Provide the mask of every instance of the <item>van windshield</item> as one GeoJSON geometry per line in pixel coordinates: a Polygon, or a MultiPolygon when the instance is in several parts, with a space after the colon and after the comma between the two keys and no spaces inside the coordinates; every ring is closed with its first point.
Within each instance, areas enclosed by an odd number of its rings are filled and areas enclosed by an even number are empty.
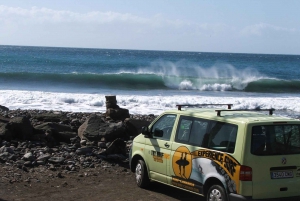
{"type": "Polygon", "coordinates": [[[266,126],[254,126],[252,129],[251,152],[252,154],[257,155],[279,155],[296,154],[300,154],[300,125],[270,125],[266,126]]]}

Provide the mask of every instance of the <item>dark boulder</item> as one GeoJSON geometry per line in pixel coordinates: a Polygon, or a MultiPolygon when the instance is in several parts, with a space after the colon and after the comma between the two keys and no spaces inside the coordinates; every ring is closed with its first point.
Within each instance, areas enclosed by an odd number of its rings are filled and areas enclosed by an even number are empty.
{"type": "Polygon", "coordinates": [[[129,136],[136,136],[141,133],[142,127],[145,126],[150,126],[148,125],[152,122],[146,120],[134,119],[127,118],[124,122],[129,136]]]}
{"type": "Polygon", "coordinates": [[[5,118],[7,117],[0,116],[0,122],[4,123],[8,123],[10,120],[10,118],[5,118]]]}
{"type": "Polygon", "coordinates": [[[46,139],[47,137],[47,133],[51,133],[51,135],[55,140],[63,142],[70,142],[70,138],[73,138],[77,136],[77,133],[73,131],[71,127],[69,126],[57,123],[48,122],[37,126],[35,126],[35,129],[37,134],[41,134],[46,133],[46,139]]]}
{"type": "Polygon", "coordinates": [[[9,108],[8,108],[4,106],[0,105],[0,111],[5,112],[9,111],[9,108]]]}
{"type": "Polygon", "coordinates": [[[109,145],[105,151],[100,154],[104,154],[109,155],[114,154],[119,154],[126,155],[127,150],[126,149],[126,142],[125,144],[124,140],[117,138],[119,139],[116,139],[109,145]]]}
{"type": "Polygon", "coordinates": [[[72,128],[69,126],[57,123],[47,122],[48,123],[44,123],[36,126],[35,127],[36,130],[41,132],[41,131],[43,132],[47,130],[53,130],[57,132],[72,132],[72,128]]]}
{"type": "Polygon", "coordinates": [[[30,140],[33,134],[33,131],[34,129],[30,122],[29,117],[25,116],[21,117],[15,117],[10,120],[7,127],[11,133],[13,139],[19,139],[26,140],[30,140]]]}
{"type": "Polygon", "coordinates": [[[130,118],[129,111],[128,109],[120,108],[108,108],[106,112],[106,115],[112,119],[116,120],[120,120],[124,121],[126,118],[130,118]]]}
{"type": "Polygon", "coordinates": [[[78,136],[77,132],[73,132],[66,131],[62,132],[54,133],[53,136],[57,141],[63,142],[67,142],[69,143],[71,138],[73,138],[77,136],[78,136]]]}
{"type": "Polygon", "coordinates": [[[12,135],[9,129],[8,128],[8,124],[6,123],[4,123],[0,121],[0,139],[6,140],[10,140],[12,139],[12,135]]]}
{"type": "Polygon", "coordinates": [[[82,139],[86,139],[92,141],[98,140],[97,141],[101,139],[101,136],[99,135],[99,131],[101,127],[101,125],[105,123],[105,122],[101,117],[96,115],[93,115],[89,118],[79,127],[78,132],[78,136],[82,139]]]}
{"type": "Polygon", "coordinates": [[[35,119],[39,120],[37,121],[48,122],[66,122],[68,120],[65,116],[61,114],[51,113],[41,113],[43,114],[38,114],[33,116],[32,118],[35,119]]]}
{"type": "Polygon", "coordinates": [[[101,116],[94,115],[89,118],[79,127],[78,131],[78,135],[81,139],[85,139],[89,141],[99,141],[105,139],[105,141],[112,141],[116,139],[117,138],[122,138],[126,137],[125,132],[126,128],[125,127],[121,121],[116,123],[112,122],[112,123],[104,121],[101,116]]]}

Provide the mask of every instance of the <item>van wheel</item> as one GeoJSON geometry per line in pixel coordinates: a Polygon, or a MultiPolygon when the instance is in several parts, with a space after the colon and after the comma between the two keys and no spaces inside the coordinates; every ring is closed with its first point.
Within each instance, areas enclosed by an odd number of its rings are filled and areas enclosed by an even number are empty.
{"type": "Polygon", "coordinates": [[[225,192],[224,188],[219,185],[214,185],[210,187],[207,193],[206,200],[209,201],[227,201],[226,193],[225,192]]]}
{"type": "Polygon", "coordinates": [[[142,160],[138,160],[137,165],[136,163],[135,174],[136,182],[138,187],[145,188],[149,185],[150,181],[148,175],[147,168],[144,161],[142,160]]]}

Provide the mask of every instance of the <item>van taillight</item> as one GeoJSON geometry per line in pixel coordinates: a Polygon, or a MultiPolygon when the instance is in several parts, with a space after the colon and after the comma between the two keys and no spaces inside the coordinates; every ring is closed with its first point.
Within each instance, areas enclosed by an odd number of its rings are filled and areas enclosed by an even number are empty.
{"type": "Polygon", "coordinates": [[[239,180],[244,181],[252,181],[252,168],[247,166],[242,166],[241,165],[240,170],[239,180]]]}

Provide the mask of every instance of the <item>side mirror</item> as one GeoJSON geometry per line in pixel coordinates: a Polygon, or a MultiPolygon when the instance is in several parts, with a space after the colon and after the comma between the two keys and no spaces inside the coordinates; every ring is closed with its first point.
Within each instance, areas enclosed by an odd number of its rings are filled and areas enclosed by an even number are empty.
{"type": "Polygon", "coordinates": [[[143,126],[141,130],[142,132],[142,134],[147,135],[149,135],[149,130],[147,126],[143,126]]]}
{"type": "Polygon", "coordinates": [[[163,130],[161,130],[157,128],[154,130],[154,136],[157,137],[163,137],[163,130]]]}

